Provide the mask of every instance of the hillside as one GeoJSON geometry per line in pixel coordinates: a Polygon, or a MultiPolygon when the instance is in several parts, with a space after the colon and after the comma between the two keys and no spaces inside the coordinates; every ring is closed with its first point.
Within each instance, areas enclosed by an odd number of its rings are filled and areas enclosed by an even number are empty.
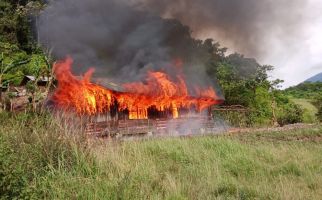
{"type": "Polygon", "coordinates": [[[306,80],[305,82],[322,82],[322,72],[306,80]]]}
{"type": "Polygon", "coordinates": [[[305,82],[300,84],[299,85],[288,88],[285,90],[284,91],[286,94],[295,98],[308,99],[313,99],[317,96],[322,93],[322,82],[317,82],[313,83],[309,82],[305,82]]]}

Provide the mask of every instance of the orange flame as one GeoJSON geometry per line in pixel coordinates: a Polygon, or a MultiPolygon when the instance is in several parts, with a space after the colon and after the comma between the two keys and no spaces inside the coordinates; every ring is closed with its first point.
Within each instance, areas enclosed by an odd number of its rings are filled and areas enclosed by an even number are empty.
{"type": "Polygon", "coordinates": [[[94,71],[92,68],[85,74],[83,79],[79,79],[71,73],[71,67],[73,62],[71,58],[67,58],[65,61],[57,62],[54,66],[54,72],[58,81],[58,87],[52,98],[56,106],[66,110],[74,110],[81,115],[94,115],[109,112],[113,106],[117,103],[117,108],[119,112],[128,110],[129,115],[129,119],[148,119],[149,108],[153,108],[160,112],[166,111],[170,111],[173,118],[178,118],[180,108],[196,108],[199,112],[210,106],[222,102],[217,98],[215,90],[211,87],[204,89],[195,86],[195,93],[198,94],[198,97],[189,96],[187,86],[183,76],[178,75],[174,81],[166,74],[162,72],[148,72],[147,77],[145,82],[137,82],[124,84],[123,87],[126,92],[120,92],[111,90],[90,82],[91,77],[94,71]]]}

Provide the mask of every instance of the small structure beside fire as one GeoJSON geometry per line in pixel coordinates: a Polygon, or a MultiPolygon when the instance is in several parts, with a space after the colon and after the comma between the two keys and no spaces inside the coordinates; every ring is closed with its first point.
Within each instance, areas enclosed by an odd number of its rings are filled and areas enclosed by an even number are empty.
{"type": "MultiPolygon", "coordinates": [[[[52,79],[52,77],[42,76],[40,76],[37,80],[37,86],[40,87],[46,87],[48,84],[52,79]]],[[[36,77],[35,76],[27,75],[25,75],[20,84],[20,86],[25,86],[29,83],[31,82],[35,82],[36,81],[36,77]]]]}
{"type": "Polygon", "coordinates": [[[34,76],[31,76],[25,75],[19,85],[7,85],[2,87],[2,96],[4,105],[3,105],[5,109],[12,111],[21,111],[25,110],[32,101],[32,98],[35,98],[34,103],[38,104],[46,99],[48,91],[47,92],[47,87],[49,83],[52,79],[52,77],[48,77],[42,76],[37,79],[37,83],[35,83],[36,79],[34,76]],[[35,86],[37,89],[37,94],[31,94],[32,92],[28,87],[29,84],[35,86]]]}

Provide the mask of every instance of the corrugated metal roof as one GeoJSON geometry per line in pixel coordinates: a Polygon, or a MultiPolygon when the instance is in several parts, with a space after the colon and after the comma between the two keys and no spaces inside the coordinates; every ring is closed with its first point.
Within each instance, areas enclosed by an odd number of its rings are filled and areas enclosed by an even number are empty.
{"type": "Polygon", "coordinates": [[[110,81],[109,79],[103,78],[92,78],[92,82],[96,84],[112,90],[118,92],[125,92],[125,90],[122,86],[110,81]]]}

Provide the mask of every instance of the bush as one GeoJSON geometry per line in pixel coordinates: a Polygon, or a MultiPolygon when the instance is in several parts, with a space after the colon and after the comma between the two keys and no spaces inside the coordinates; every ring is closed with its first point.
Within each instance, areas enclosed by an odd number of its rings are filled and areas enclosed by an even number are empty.
{"type": "Polygon", "coordinates": [[[303,113],[304,111],[297,105],[293,103],[289,102],[288,104],[285,104],[278,109],[277,116],[276,115],[278,124],[282,126],[288,124],[292,124],[299,123],[303,122],[303,113]]]}
{"type": "Polygon", "coordinates": [[[274,98],[276,103],[275,108],[276,111],[275,116],[277,123],[282,126],[288,124],[300,123],[303,122],[304,118],[304,111],[301,107],[290,100],[290,98],[281,91],[274,91],[274,98]]]}

